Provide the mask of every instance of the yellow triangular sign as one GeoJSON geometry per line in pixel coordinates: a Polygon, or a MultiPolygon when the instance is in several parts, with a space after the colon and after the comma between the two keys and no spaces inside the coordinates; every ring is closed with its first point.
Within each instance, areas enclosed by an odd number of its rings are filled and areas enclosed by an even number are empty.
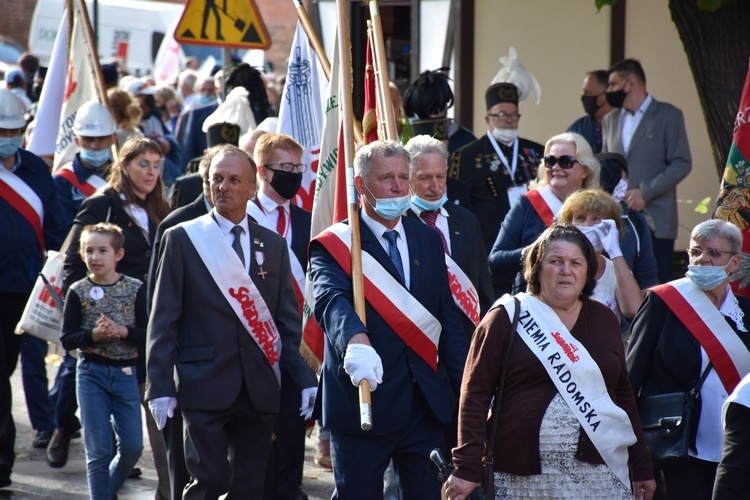
{"type": "Polygon", "coordinates": [[[175,32],[175,39],[180,43],[250,49],[268,49],[271,44],[270,38],[253,0],[188,0],[175,32]]]}

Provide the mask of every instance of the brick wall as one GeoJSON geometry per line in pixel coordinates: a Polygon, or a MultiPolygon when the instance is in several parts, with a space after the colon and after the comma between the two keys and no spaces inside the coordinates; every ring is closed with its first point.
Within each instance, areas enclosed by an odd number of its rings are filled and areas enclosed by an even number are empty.
{"type": "Polygon", "coordinates": [[[0,17],[0,34],[11,39],[23,47],[27,47],[29,28],[35,5],[37,0],[0,0],[0,7],[3,13],[0,17]]]}

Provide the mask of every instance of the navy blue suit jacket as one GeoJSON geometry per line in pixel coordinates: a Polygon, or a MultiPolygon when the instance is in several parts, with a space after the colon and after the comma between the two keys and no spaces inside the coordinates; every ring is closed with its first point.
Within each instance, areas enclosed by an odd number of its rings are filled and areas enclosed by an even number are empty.
{"type": "MultiPolygon", "coordinates": [[[[323,425],[337,432],[364,435],[359,424],[358,391],[344,370],[343,361],[348,342],[355,333],[367,332],[371,344],[382,360],[384,370],[383,381],[372,394],[373,426],[367,435],[381,435],[401,430],[408,420],[415,391],[420,390],[435,417],[444,424],[450,421],[456,403],[468,348],[449,289],[441,242],[438,234],[421,222],[403,217],[403,223],[409,252],[411,293],[443,326],[438,348],[439,364],[437,373],[410,348],[370,305],[366,304],[366,326],[362,323],[353,309],[351,280],[320,242],[311,241],[310,254],[313,284],[316,301],[314,313],[326,336],[322,381],[323,425]]],[[[360,223],[362,251],[370,254],[397,280],[402,281],[386,252],[366,224],[360,223]]]]}

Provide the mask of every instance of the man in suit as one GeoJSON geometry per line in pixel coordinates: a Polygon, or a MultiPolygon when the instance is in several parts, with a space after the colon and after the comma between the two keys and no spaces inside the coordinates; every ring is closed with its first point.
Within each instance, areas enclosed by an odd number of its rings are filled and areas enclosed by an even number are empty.
{"type": "Polygon", "coordinates": [[[443,426],[451,420],[460,386],[467,345],[450,292],[440,237],[436,232],[418,221],[400,216],[409,208],[408,187],[408,154],[399,142],[376,141],[359,149],[355,159],[355,187],[364,201],[359,216],[364,274],[375,286],[365,291],[365,322],[360,319],[352,304],[352,289],[348,259],[349,225],[336,224],[311,241],[310,249],[311,271],[316,302],[314,313],[327,338],[322,374],[322,424],[331,430],[331,450],[336,488],[332,498],[382,499],[384,470],[392,459],[405,498],[440,499],[440,487],[429,464],[428,456],[432,449],[443,446],[443,426]],[[368,380],[372,394],[372,429],[364,432],[360,427],[357,385],[363,380],[368,380]]]}
{"type": "Polygon", "coordinates": [[[185,490],[184,499],[215,498],[227,493],[227,498],[261,498],[275,415],[279,412],[281,369],[292,375],[301,387],[315,386],[316,378],[300,356],[301,318],[294,297],[286,243],[275,234],[249,220],[245,207],[256,191],[254,163],[248,155],[234,146],[224,145],[218,148],[210,162],[209,175],[214,209],[207,215],[172,228],[164,233],[158,258],[153,305],[149,324],[147,370],[149,381],[147,400],[157,423],[162,427],[177,405],[181,408],[185,424],[185,458],[192,480],[185,490]]]}
{"type": "Polygon", "coordinates": [[[206,77],[198,81],[195,89],[197,95],[193,104],[188,110],[183,111],[185,118],[180,117],[175,135],[185,137],[182,146],[183,152],[181,167],[184,169],[188,162],[193,158],[201,155],[207,146],[206,133],[202,130],[204,120],[218,108],[216,84],[213,77],[206,77]],[[179,124],[184,123],[184,131],[179,124]]]}
{"type": "Polygon", "coordinates": [[[475,215],[465,208],[449,202],[446,195],[447,163],[449,154],[443,142],[426,135],[417,135],[405,145],[410,157],[409,172],[409,185],[411,192],[411,207],[407,215],[417,218],[438,232],[443,242],[443,248],[446,255],[446,264],[457,264],[465,276],[458,276],[449,269],[449,280],[456,285],[462,284],[463,279],[468,278],[469,282],[459,286],[452,286],[453,297],[459,309],[459,313],[466,337],[470,341],[478,320],[494,302],[492,283],[485,257],[484,245],[478,220],[475,215]],[[471,285],[472,291],[465,285],[471,285]]]}
{"type": "MultiPolygon", "coordinates": [[[[274,133],[265,133],[259,137],[253,149],[253,156],[257,163],[259,188],[256,196],[248,204],[248,212],[259,224],[283,237],[287,242],[292,273],[295,283],[295,292],[301,313],[307,262],[307,249],[310,237],[311,213],[291,203],[301,185],[303,174],[307,166],[301,163],[303,148],[290,136],[274,133]]],[[[275,428],[276,441],[272,447],[271,466],[274,470],[270,471],[267,485],[274,494],[269,497],[281,500],[292,499],[306,499],[307,495],[301,491],[305,448],[305,420],[300,414],[299,408],[301,391],[317,391],[317,386],[299,387],[294,380],[282,371],[281,400],[281,409],[275,428]]]]}
{"type": "Polygon", "coordinates": [[[613,66],[610,70],[607,100],[615,109],[604,118],[603,152],[618,152],[626,157],[629,167],[629,186],[625,200],[631,210],[642,211],[649,221],[653,236],[653,247],[660,282],[665,283],[673,279],[672,268],[674,242],[677,236],[678,222],[676,185],[689,174],[692,165],[688,141],[682,112],[673,105],[657,101],[647,92],[645,74],[640,63],[633,59],[626,59],[613,66]]]}

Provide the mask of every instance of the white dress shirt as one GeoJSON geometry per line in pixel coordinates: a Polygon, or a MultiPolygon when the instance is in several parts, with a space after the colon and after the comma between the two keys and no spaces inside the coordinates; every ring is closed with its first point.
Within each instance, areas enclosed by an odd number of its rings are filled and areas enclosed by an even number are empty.
{"type": "Polygon", "coordinates": [[[649,93],[647,97],[634,114],[627,111],[623,114],[622,131],[621,138],[624,152],[627,152],[629,148],[633,136],[646,110],[653,100],[649,93]]]}
{"type": "Polygon", "coordinates": [[[251,249],[251,245],[249,233],[249,226],[247,217],[243,217],[242,221],[238,224],[235,224],[218,213],[218,211],[214,208],[211,213],[216,221],[230,246],[234,243],[234,235],[231,231],[235,225],[240,225],[243,229],[241,244],[245,260],[244,265],[247,272],[249,273],[251,249]]]}
{"type": "MultiPolygon", "coordinates": [[[[401,217],[399,217],[397,225],[392,229],[398,232],[397,245],[401,258],[404,275],[404,281],[407,289],[410,289],[410,270],[408,246],[406,240],[406,236],[401,217]]],[[[389,229],[379,222],[374,220],[367,213],[363,208],[361,211],[363,221],[373,233],[387,254],[389,253],[388,241],[383,236],[389,229]]]]}

